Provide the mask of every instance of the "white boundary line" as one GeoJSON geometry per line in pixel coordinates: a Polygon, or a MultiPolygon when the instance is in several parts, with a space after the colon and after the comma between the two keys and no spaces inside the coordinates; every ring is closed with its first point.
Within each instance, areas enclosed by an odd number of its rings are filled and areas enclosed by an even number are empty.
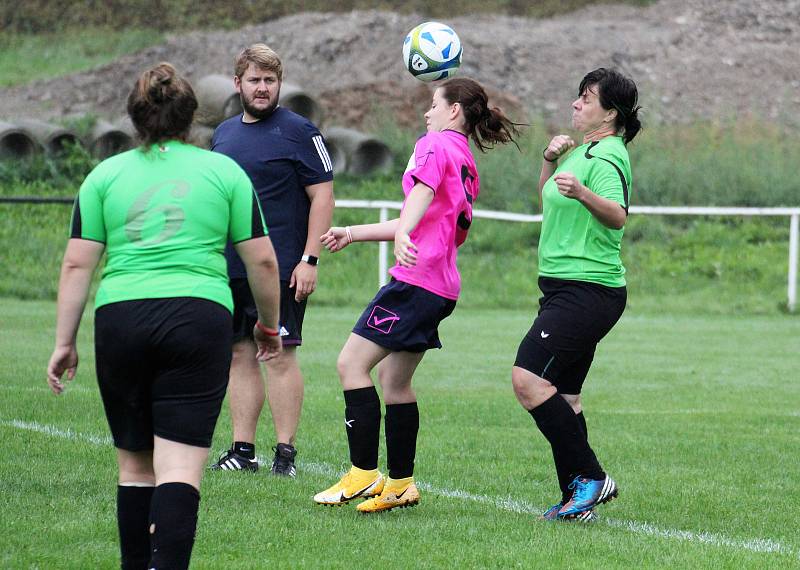
{"type": "MultiPolygon", "coordinates": [[[[600,523],[637,534],[674,540],[678,540],[759,553],[777,553],[786,554],[800,558],[800,553],[789,547],[771,539],[754,539],[746,540],[734,539],[713,533],[685,531],[673,529],[663,529],[649,523],[601,518],[600,523]]],[[[511,498],[498,498],[473,494],[462,490],[441,488],[425,483],[419,483],[420,488],[437,495],[485,504],[501,510],[515,513],[537,515],[544,510],[529,503],[511,498]]],[[[48,425],[13,419],[15,420],[0,420],[0,426],[26,430],[60,438],[81,441],[95,445],[112,445],[112,439],[107,436],[98,436],[76,432],[71,429],[63,429],[48,425]]],[[[302,462],[300,466],[312,473],[328,477],[335,477],[341,474],[340,470],[329,464],[314,462],[302,462]]]]}

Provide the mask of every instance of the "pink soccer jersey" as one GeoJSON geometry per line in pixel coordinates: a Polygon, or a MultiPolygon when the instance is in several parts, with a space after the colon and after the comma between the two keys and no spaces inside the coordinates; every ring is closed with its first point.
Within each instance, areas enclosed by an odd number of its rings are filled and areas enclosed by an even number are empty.
{"type": "Polygon", "coordinates": [[[449,299],[457,300],[460,290],[460,275],[456,266],[457,249],[465,240],[472,217],[472,205],[479,192],[479,180],[476,165],[466,136],[456,131],[447,130],[440,132],[430,132],[418,140],[402,180],[403,191],[406,197],[418,181],[434,189],[435,196],[427,211],[409,237],[417,248],[417,265],[406,269],[398,264],[390,269],[390,274],[397,280],[417,286],[449,299]]]}

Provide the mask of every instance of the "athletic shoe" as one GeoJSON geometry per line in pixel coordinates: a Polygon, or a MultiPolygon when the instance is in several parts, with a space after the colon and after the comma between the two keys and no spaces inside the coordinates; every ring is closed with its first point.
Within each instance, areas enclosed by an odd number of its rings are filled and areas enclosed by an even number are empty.
{"type": "Polygon", "coordinates": [[[582,512],[572,517],[567,517],[559,519],[558,516],[559,510],[563,507],[563,503],[557,503],[545,511],[540,517],[540,519],[548,521],[554,521],[559,520],[563,522],[579,522],[588,523],[596,520],[597,516],[593,509],[582,512]]]}
{"type": "Polygon", "coordinates": [[[601,480],[595,480],[578,476],[574,479],[569,488],[574,489],[572,497],[560,510],[558,514],[558,519],[569,518],[576,518],[581,513],[591,510],[598,505],[610,501],[618,495],[618,489],[613,479],[608,476],[601,480]]]}
{"type": "Polygon", "coordinates": [[[420,496],[418,489],[413,481],[401,487],[397,487],[391,486],[391,480],[383,489],[380,495],[363,502],[357,506],[357,510],[362,513],[371,513],[387,511],[397,507],[403,508],[413,506],[419,504],[420,496]]]}
{"type": "Polygon", "coordinates": [[[365,471],[352,466],[350,471],[341,478],[339,482],[324,491],[316,494],[313,499],[316,503],[326,505],[342,505],[358,498],[368,498],[380,494],[384,487],[384,476],[378,471],[365,471]]]}
{"type": "Polygon", "coordinates": [[[540,517],[541,519],[550,521],[555,519],[556,521],[558,513],[564,504],[559,502],[546,510],[540,517]]]}
{"type": "Polygon", "coordinates": [[[254,472],[258,471],[259,465],[257,460],[247,458],[237,453],[231,448],[221,454],[217,462],[213,464],[208,468],[211,470],[249,471],[254,472]]]}
{"type": "Polygon", "coordinates": [[[294,461],[297,451],[293,446],[286,444],[279,443],[273,449],[275,453],[270,472],[274,475],[290,477],[292,478],[296,476],[296,469],[294,461]]]}

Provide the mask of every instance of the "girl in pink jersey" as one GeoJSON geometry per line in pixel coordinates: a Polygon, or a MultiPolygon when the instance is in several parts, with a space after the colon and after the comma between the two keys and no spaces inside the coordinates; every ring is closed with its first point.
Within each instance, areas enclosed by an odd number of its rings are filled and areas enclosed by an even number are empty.
{"type": "Polygon", "coordinates": [[[405,197],[400,217],[383,223],[331,228],[320,239],[327,249],[335,253],[355,241],[394,241],[395,266],[390,270],[392,281],[381,289],[364,311],[339,355],[337,366],[344,392],[346,425],[352,468],[338,483],[313,497],[318,504],[343,504],[360,497],[369,499],[357,506],[360,513],[377,512],[419,503],[419,492],[412,479],[419,419],[416,397],[411,385],[414,372],[428,348],[441,348],[437,325],[453,311],[460,291],[460,276],[456,265],[457,249],[466,239],[472,216],[472,205],[479,192],[479,176],[469,144],[470,136],[482,152],[498,143],[514,142],[515,126],[499,108],[489,108],[486,93],[479,83],[465,77],[448,80],[434,91],[431,107],[425,115],[428,133],[418,140],[401,181],[405,197]],[[378,471],[378,444],[381,418],[380,401],[369,372],[380,363],[378,375],[386,403],[385,427],[387,448],[388,480],[378,471]]]}

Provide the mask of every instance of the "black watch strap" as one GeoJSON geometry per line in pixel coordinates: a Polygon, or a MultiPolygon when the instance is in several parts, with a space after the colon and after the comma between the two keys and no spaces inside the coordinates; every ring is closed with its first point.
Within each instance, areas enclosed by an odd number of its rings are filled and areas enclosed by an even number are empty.
{"type": "Polygon", "coordinates": [[[306,254],[301,257],[301,261],[303,261],[309,264],[309,265],[316,266],[318,265],[318,257],[311,255],[306,254]]]}

